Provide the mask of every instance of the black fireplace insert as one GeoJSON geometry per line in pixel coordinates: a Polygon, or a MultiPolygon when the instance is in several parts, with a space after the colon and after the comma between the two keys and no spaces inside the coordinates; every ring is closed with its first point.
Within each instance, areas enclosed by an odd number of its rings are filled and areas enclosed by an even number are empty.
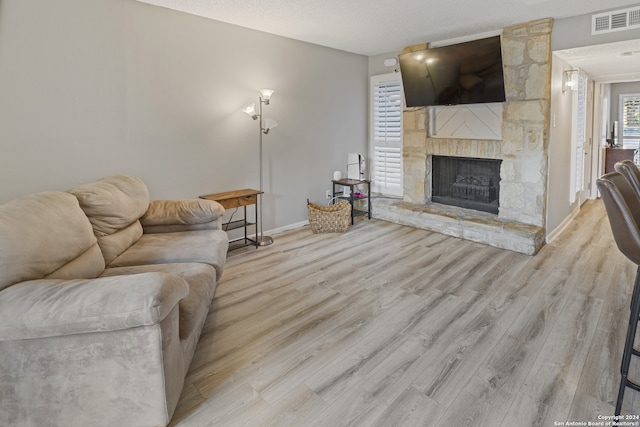
{"type": "Polygon", "coordinates": [[[445,156],[432,156],[432,202],[472,209],[497,214],[499,209],[500,171],[501,160],[492,159],[465,158],[445,156]]]}

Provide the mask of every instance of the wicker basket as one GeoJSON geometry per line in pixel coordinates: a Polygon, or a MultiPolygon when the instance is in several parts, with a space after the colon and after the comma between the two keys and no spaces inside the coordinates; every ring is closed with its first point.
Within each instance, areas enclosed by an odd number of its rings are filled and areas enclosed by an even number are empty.
{"type": "Polygon", "coordinates": [[[339,203],[323,206],[308,202],[308,208],[309,222],[313,233],[347,232],[351,219],[351,204],[347,201],[341,201],[339,203]]]}

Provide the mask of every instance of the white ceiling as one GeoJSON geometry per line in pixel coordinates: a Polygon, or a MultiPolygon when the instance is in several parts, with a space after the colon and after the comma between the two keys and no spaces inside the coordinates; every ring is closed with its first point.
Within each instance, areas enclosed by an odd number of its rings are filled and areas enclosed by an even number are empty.
{"type": "Polygon", "coordinates": [[[499,30],[506,26],[541,18],[551,17],[557,19],[628,6],[634,0],[404,0],[138,0],[143,2],[282,36],[363,55],[369,56],[402,50],[406,46],[420,43],[433,42],[499,30]]]}
{"type": "MultiPolygon", "coordinates": [[[[499,30],[509,25],[547,17],[558,19],[630,6],[630,0],[388,0],[137,0],[147,3],[261,31],[358,54],[369,56],[399,51],[408,45],[465,37],[499,30]]],[[[640,80],[635,70],[640,70],[640,55],[621,57],[619,53],[640,51],[637,41],[624,45],[618,44],[588,47],[563,51],[558,54],[570,64],[581,68],[600,81],[619,81],[640,80]]]]}
{"type": "Polygon", "coordinates": [[[605,83],[612,82],[640,81],[640,40],[629,40],[620,42],[576,48],[553,52],[574,67],[582,69],[594,80],[605,83]]]}

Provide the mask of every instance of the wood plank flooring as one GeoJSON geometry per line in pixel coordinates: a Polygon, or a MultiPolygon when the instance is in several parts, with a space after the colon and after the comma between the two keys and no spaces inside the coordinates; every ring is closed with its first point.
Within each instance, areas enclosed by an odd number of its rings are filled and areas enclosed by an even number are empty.
{"type": "MultiPolygon", "coordinates": [[[[186,384],[171,425],[184,427],[211,426],[552,426],[568,421],[597,422],[600,416],[613,414],[632,285],[636,267],[616,249],[601,201],[589,201],[567,231],[533,257],[374,219],[361,219],[345,234],[314,234],[306,227],[276,235],[273,246],[231,252],[186,380],[186,384]]],[[[624,414],[640,414],[640,394],[627,389],[623,410],[624,414]]]]}

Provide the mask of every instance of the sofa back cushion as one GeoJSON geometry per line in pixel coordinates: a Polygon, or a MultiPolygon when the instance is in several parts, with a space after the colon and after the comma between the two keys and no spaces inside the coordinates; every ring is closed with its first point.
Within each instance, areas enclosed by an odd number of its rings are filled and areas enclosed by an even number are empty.
{"type": "Polygon", "coordinates": [[[113,175],[94,182],[81,185],[68,191],[78,199],[80,206],[89,219],[107,265],[139,239],[142,235],[142,227],[138,219],[147,211],[149,204],[149,195],[148,190],[144,182],[135,177],[127,175],[113,175]]]}
{"type": "Polygon", "coordinates": [[[75,197],[64,192],[45,192],[31,195],[0,205],[0,290],[21,281],[48,278],[95,278],[104,270],[105,264],[97,245],[97,241],[92,231],[92,227],[75,197]]]}

